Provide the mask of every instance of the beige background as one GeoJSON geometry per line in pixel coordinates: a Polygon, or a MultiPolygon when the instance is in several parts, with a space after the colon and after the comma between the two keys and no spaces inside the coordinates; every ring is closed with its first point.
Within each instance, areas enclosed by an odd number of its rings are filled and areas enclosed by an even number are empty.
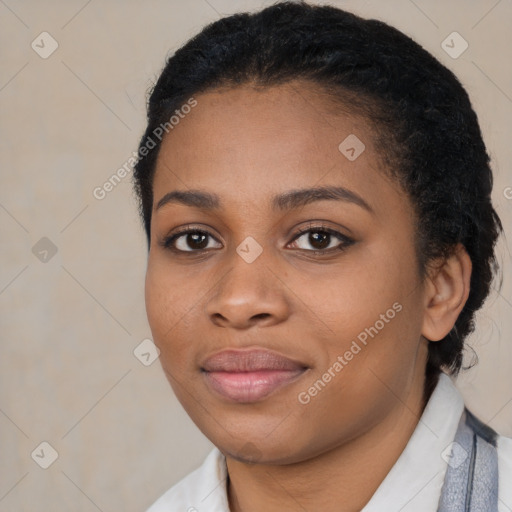
{"type": "MultiPolygon", "coordinates": [[[[2,231],[0,282],[1,333],[0,380],[0,511],[140,511],[201,462],[212,446],[189,420],[172,394],[158,362],[146,367],[132,353],[143,339],[152,337],[145,316],[143,293],[146,251],[128,176],[102,200],[95,199],[92,190],[105,182],[132,154],[144,129],[145,92],[160,70],[166,55],[209,22],[238,10],[253,10],[272,3],[255,0],[47,1],[0,0],[0,98],[1,118],[0,149],[2,186],[0,192],[0,223],[2,231]],[[43,60],[30,46],[42,31],[48,31],[60,46],[51,56],[43,60]],[[58,452],[58,458],[46,471],[38,466],[30,454],[45,440],[58,452]],[[35,256],[31,248],[45,236],[59,249],[46,263],[35,256]]],[[[512,220],[512,197],[511,147],[512,84],[511,51],[512,2],[508,0],[364,1],[331,1],[364,16],[386,20],[413,37],[461,77],[473,100],[495,168],[494,201],[509,233],[512,220]],[[441,42],[455,30],[469,42],[469,49],[456,60],[442,50],[441,42]]],[[[479,330],[470,340],[480,359],[478,366],[459,379],[459,386],[472,410],[501,433],[512,436],[512,276],[510,249],[502,242],[499,250],[505,272],[501,294],[495,293],[479,317],[479,330]]]]}

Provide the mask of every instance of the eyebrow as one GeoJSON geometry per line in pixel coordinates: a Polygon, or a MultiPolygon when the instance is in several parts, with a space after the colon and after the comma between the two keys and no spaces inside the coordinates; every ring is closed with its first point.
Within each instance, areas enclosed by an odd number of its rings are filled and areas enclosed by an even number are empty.
{"type": "MultiPolygon", "coordinates": [[[[312,202],[324,200],[331,200],[342,201],[355,204],[372,213],[374,212],[367,202],[357,194],[343,187],[331,186],[325,186],[323,187],[291,190],[273,197],[271,203],[272,209],[282,211],[294,209],[308,204],[312,202]]],[[[217,210],[221,209],[221,202],[219,196],[215,194],[198,190],[188,190],[186,191],[173,191],[166,194],[159,200],[155,208],[155,211],[168,204],[173,203],[209,210],[217,210]]]]}

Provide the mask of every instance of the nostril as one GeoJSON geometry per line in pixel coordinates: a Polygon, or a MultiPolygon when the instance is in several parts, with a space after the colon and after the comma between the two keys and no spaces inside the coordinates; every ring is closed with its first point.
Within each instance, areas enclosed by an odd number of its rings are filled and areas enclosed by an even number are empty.
{"type": "Polygon", "coordinates": [[[270,314],[266,313],[260,313],[262,314],[257,314],[252,316],[252,319],[262,319],[266,318],[270,316],[270,314]]]}

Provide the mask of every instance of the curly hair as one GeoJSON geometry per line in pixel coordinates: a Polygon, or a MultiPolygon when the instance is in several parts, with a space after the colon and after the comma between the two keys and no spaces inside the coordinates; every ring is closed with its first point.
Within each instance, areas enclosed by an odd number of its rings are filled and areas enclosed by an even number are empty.
{"type": "MultiPolygon", "coordinates": [[[[211,23],[168,58],[148,101],[147,128],[140,142],[139,150],[145,146],[156,128],[166,122],[175,110],[194,94],[222,87],[235,87],[244,83],[264,87],[305,79],[353,112],[364,115],[374,128],[376,145],[385,163],[385,171],[397,181],[412,200],[416,215],[416,245],[420,274],[424,276],[431,262],[447,257],[460,242],[473,261],[469,297],[452,330],[442,341],[429,344],[425,391],[429,395],[443,369],[454,375],[459,374],[463,359],[464,340],[474,329],[474,317],[489,293],[493,277],[498,268],[494,248],[503,226],[491,203],[493,176],[477,118],[467,93],[455,75],[418,44],[398,30],[378,20],[365,19],[335,7],[284,1],[254,13],[238,13],[211,23]]],[[[137,161],[134,171],[134,186],[149,247],[153,197],[152,184],[161,138],[152,150],[137,161]]]]}

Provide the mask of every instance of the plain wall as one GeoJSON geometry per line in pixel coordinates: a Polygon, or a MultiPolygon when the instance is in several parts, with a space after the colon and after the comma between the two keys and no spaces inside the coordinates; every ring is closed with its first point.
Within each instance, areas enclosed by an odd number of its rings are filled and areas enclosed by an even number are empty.
{"type": "MultiPolygon", "coordinates": [[[[0,280],[1,335],[0,376],[0,511],[140,511],[201,462],[212,447],[181,409],[157,361],[146,367],[133,354],[134,348],[151,335],[145,314],[143,287],[146,261],[146,245],[128,175],[101,201],[92,194],[133,155],[144,129],[146,93],[162,68],[166,54],[179,46],[207,23],[239,10],[254,10],[272,3],[253,0],[50,1],[6,1],[0,3],[0,157],[1,161],[0,222],[2,232],[0,280]],[[30,455],[45,440],[59,453],[56,461],[44,471],[30,455]],[[53,54],[44,60],[30,47],[33,39],[48,50],[49,39],[42,45],[37,37],[46,30],[60,45],[53,54]]],[[[423,0],[350,0],[329,2],[364,16],[382,19],[406,32],[455,72],[467,89],[478,114],[495,173],[494,202],[509,234],[512,221],[512,147],[510,143],[512,104],[511,38],[512,6],[511,1],[423,0]],[[455,30],[469,42],[469,48],[456,60],[445,53],[440,43],[455,30]]],[[[458,385],[473,412],[503,434],[512,436],[512,290],[510,250],[503,239],[498,248],[505,278],[500,293],[495,292],[478,318],[478,329],[469,341],[479,357],[479,364],[459,378],[458,385]]]]}

